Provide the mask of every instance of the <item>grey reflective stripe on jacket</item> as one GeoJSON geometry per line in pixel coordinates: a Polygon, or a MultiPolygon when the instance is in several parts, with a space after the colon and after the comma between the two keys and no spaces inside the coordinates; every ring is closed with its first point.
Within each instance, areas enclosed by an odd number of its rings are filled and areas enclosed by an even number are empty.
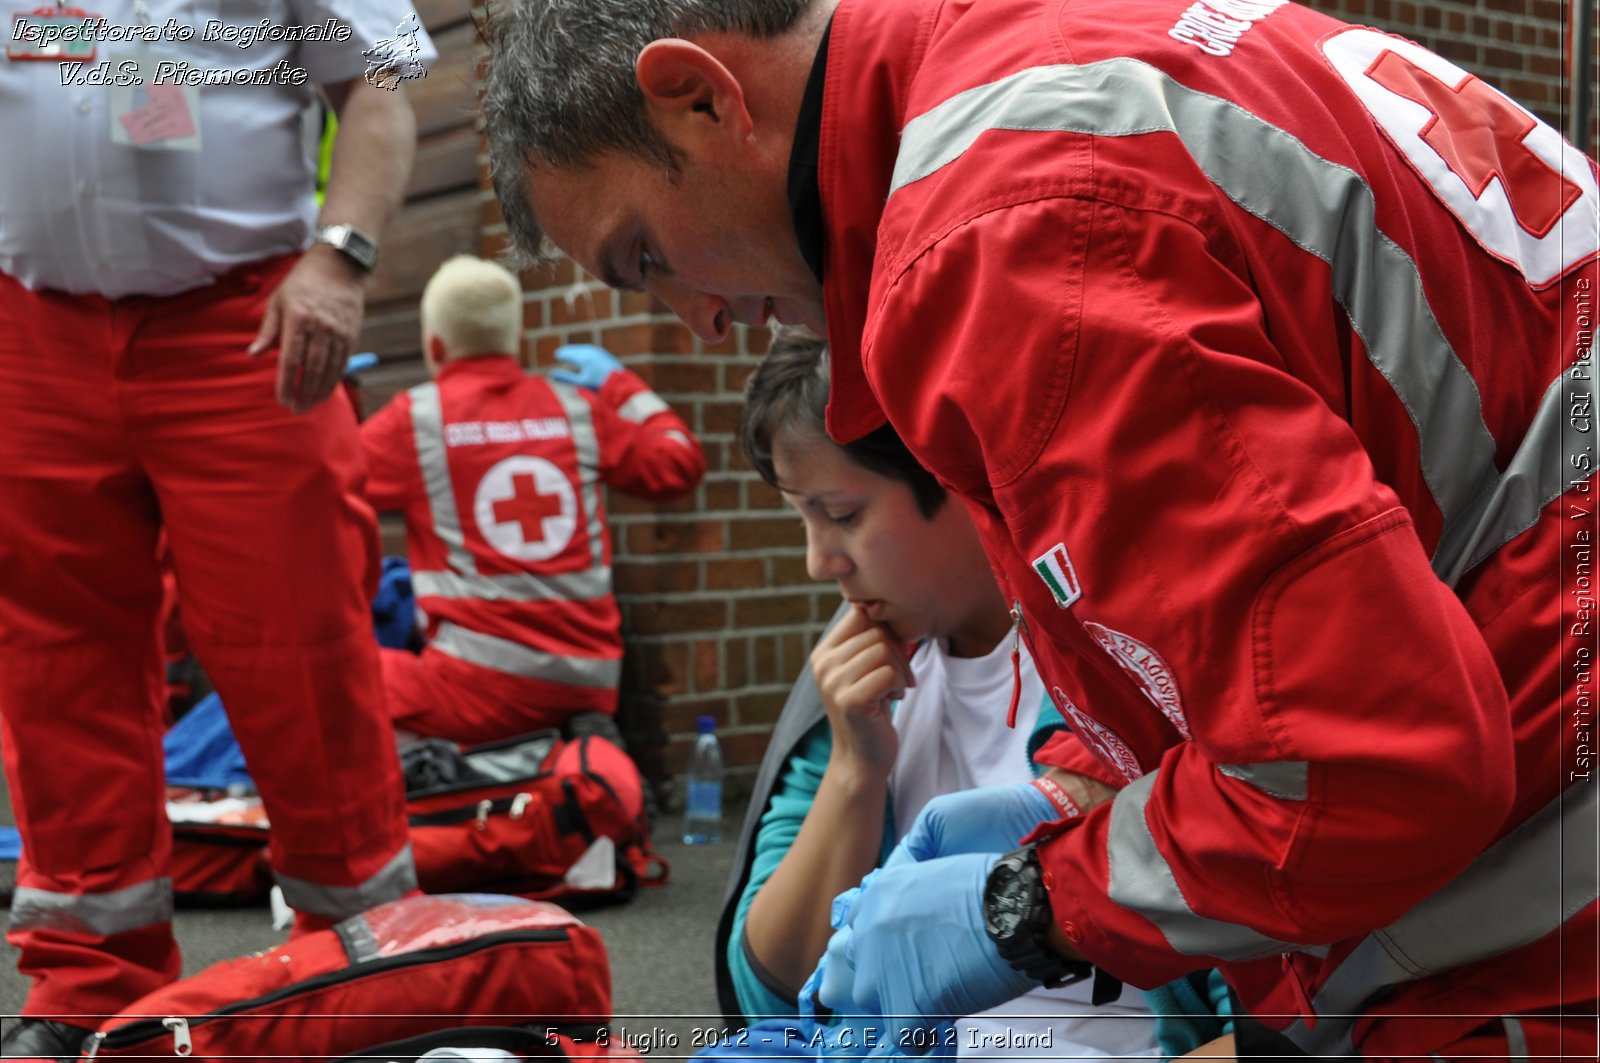
{"type": "Polygon", "coordinates": [[[108,937],[170,921],[174,910],[173,889],[171,878],[161,877],[110,892],[91,894],[74,894],[27,887],[16,887],[11,904],[10,931],[57,931],[101,937],[108,937]]]}
{"type": "Polygon", "coordinates": [[[616,687],[620,680],[621,659],[552,654],[514,641],[474,631],[449,622],[441,622],[429,644],[430,648],[469,663],[501,673],[566,685],[607,689],[616,687]]]}
{"type": "Polygon", "coordinates": [[[1145,62],[1121,57],[1083,65],[1049,65],[1030,68],[960,93],[906,124],[891,184],[891,194],[955,161],[987,130],[1066,132],[1112,137],[1167,132],[1175,134],[1212,183],[1236,204],[1329,265],[1334,295],[1365,346],[1368,358],[1403,403],[1417,432],[1422,472],[1445,522],[1432,564],[1447,585],[1534,523],[1543,507],[1589,473],[1566,460],[1583,451],[1584,437],[1563,413],[1574,397],[1593,397],[1593,381],[1564,376],[1551,386],[1516,456],[1503,475],[1495,467],[1496,444],[1486,424],[1476,383],[1446,338],[1426,301],[1415,262],[1377,227],[1374,195],[1358,173],[1313,153],[1303,142],[1230,101],[1190,89],[1145,62]]]}
{"type": "Polygon", "coordinates": [[[428,500],[434,533],[447,548],[447,562],[455,572],[466,576],[477,575],[476,565],[466,546],[449,469],[443,424],[441,399],[437,384],[430,382],[410,389],[412,426],[419,467],[428,500]]]}
{"type": "Polygon", "coordinates": [[[651,417],[670,409],[667,403],[650,390],[642,390],[623,403],[616,411],[623,418],[635,423],[642,423],[651,417]]]}
{"type": "Polygon", "coordinates": [[[1600,798],[1593,783],[1575,784],[1485,851],[1455,879],[1387,927],[1368,936],[1341,962],[1311,1001],[1318,1017],[1312,1030],[1299,1020],[1283,1033],[1310,1054],[1355,1054],[1349,1035],[1362,1006],[1381,990],[1517,950],[1551,933],[1600,896],[1597,858],[1600,854],[1600,798]]]}
{"type": "Polygon", "coordinates": [[[482,575],[464,575],[451,571],[421,571],[413,573],[413,587],[417,596],[494,601],[590,601],[606,597],[611,591],[611,571],[608,565],[574,572],[540,575],[525,573],[488,576],[482,575]]]}
{"type": "Polygon", "coordinates": [[[600,448],[593,424],[592,410],[577,388],[561,382],[552,381],[551,386],[562,405],[571,426],[573,443],[576,449],[579,480],[579,492],[586,520],[585,529],[591,547],[592,565],[596,568],[602,567],[604,562],[604,530],[600,517],[600,499],[598,487],[600,476],[600,448]]]}
{"type": "Polygon", "coordinates": [[[334,886],[296,878],[274,870],[274,878],[282,890],[285,902],[294,909],[339,921],[383,903],[404,897],[418,887],[411,844],[407,842],[380,870],[364,882],[354,886],[334,886]]]}
{"type": "Polygon", "coordinates": [[[546,575],[523,574],[481,575],[466,542],[449,465],[438,384],[431,382],[410,389],[414,441],[435,535],[446,546],[448,570],[415,570],[412,581],[417,596],[494,601],[594,601],[611,594],[611,570],[605,563],[598,506],[599,450],[590,408],[573,387],[551,381],[568,421],[579,468],[579,485],[591,554],[591,568],[575,572],[546,575]]]}

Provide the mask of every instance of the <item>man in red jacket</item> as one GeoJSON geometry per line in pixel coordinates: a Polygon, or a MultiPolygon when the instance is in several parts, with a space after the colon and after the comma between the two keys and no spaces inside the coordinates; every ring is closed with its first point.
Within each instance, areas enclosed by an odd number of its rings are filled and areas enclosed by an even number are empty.
{"type": "Polygon", "coordinates": [[[611,579],[611,548],[601,490],[603,484],[655,501],[692,491],[704,475],[704,456],[686,424],[638,377],[600,347],[571,344],[557,352],[578,371],[551,373],[553,380],[526,373],[517,357],[522,323],[521,290],[515,277],[499,265],[462,255],[443,264],[421,297],[424,356],[435,380],[401,394],[362,426],[362,438],[369,466],[368,496],[376,508],[404,514],[416,597],[429,622],[428,643],[420,655],[382,650],[384,676],[398,733],[481,743],[560,725],[572,714],[587,710],[614,713],[623,643],[611,579]]]}
{"type": "Polygon", "coordinates": [[[833,357],[829,431],[847,441],[889,420],[921,460],[968,501],[1052,696],[1077,732],[1055,760],[1122,787],[1113,802],[1055,820],[1023,850],[1006,816],[966,815],[989,832],[952,823],[842,906],[821,996],[832,1007],[889,1014],[965,1013],[1093,964],[1141,987],[1218,965],[1248,1007],[1308,1052],[1374,1055],[1594,1053],[1597,816],[1593,780],[1593,329],[1600,227],[1594,166],[1546,125],[1465,71],[1405,41],[1272,0],[749,0],[745,3],[527,0],[501,20],[486,100],[497,184],[516,243],[535,252],[544,236],[610,282],[658,296],[708,342],[771,316],[826,328],[833,357]]]}

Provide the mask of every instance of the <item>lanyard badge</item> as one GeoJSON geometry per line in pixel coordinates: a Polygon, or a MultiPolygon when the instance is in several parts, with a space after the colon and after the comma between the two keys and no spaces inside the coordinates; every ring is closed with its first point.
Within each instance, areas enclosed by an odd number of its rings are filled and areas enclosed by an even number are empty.
{"type": "Polygon", "coordinates": [[[96,53],[94,29],[101,19],[83,9],[59,4],[55,6],[41,6],[28,11],[13,12],[12,31],[7,42],[7,59],[68,62],[92,62],[96,53]]]}

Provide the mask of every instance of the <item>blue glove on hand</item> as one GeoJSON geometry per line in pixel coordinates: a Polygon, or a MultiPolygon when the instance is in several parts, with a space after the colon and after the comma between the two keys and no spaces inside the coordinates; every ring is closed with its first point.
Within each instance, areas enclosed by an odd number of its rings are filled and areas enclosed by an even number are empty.
{"type": "Polygon", "coordinates": [[[861,1015],[881,1018],[880,1035],[892,1048],[909,1055],[940,1048],[950,1018],[984,1012],[1040,985],[1004,960],[985,930],[981,903],[987,878],[999,855],[989,851],[879,869],[864,885],[839,896],[834,905],[834,933],[814,979],[818,1000],[839,1015],[861,1015]]]}
{"type": "Polygon", "coordinates": [[[360,352],[350,356],[345,366],[344,376],[352,376],[358,374],[379,364],[379,356],[372,352],[360,352]]]}
{"type": "Polygon", "coordinates": [[[573,366],[576,371],[558,369],[549,373],[552,379],[597,391],[612,374],[622,369],[622,365],[610,352],[594,344],[567,344],[556,349],[555,358],[559,361],[573,366]]]}
{"type": "Polygon", "coordinates": [[[960,791],[939,796],[928,802],[885,863],[885,868],[967,853],[1006,853],[1018,847],[1021,839],[1041,823],[1061,818],[1061,812],[1032,782],[960,791]]]}

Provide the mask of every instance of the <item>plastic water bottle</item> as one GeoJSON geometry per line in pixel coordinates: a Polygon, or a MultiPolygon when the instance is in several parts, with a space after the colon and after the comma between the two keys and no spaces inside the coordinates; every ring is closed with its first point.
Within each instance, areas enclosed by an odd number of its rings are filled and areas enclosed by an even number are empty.
{"type": "Polygon", "coordinates": [[[685,845],[716,844],[720,839],[722,808],[723,757],[715,731],[715,717],[707,715],[698,717],[698,736],[690,753],[688,763],[683,838],[685,845]]]}

